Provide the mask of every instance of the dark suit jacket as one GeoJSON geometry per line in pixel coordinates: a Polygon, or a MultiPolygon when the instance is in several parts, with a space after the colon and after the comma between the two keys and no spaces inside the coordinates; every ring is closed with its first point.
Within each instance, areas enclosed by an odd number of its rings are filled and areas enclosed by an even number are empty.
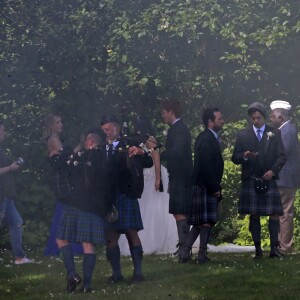
{"type": "Polygon", "coordinates": [[[174,124],[169,128],[167,137],[166,146],[166,150],[161,153],[161,160],[165,160],[167,163],[167,168],[169,175],[170,180],[176,177],[182,179],[183,184],[191,182],[193,165],[192,160],[191,142],[191,138],[190,131],[181,119],[174,124]]]}
{"type": "Polygon", "coordinates": [[[247,180],[253,177],[261,177],[267,170],[272,170],[274,174],[274,179],[279,179],[278,175],[286,161],[286,153],[282,142],[280,130],[274,128],[266,125],[264,133],[261,142],[259,142],[253,129],[252,125],[238,132],[232,158],[233,163],[238,164],[242,164],[242,180],[247,180]],[[245,160],[243,156],[246,150],[258,152],[258,156],[245,160]]]}
{"type": "Polygon", "coordinates": [[[208,129],[205,129],[197,138],[195,144],[195,152],[193,174],[193,184],[206,187],[209,193],[214,193],[222,190],[220,185],[223,174],[224,164],[219,143],[212,132],[208,129]]]}
{"type": "Polygon", "coordinates": [[[288,122],[282,126],[280,130],[282,139],[287,156],[287,162],[283,167],[279,174],[279,179],[276,183],[280,186],[284,186],[294,188],[296,188],[299,182],[300,178],[299,165],[300,167],[299,145],[298,136],[298,132],[295,126],[292,122],[288,122]]]}
{"type": "MultiPolygon", "coordinates": [[[[129,159],[127,151],[123,151],[121,152],[115,151],[113,162],[113,168],[115,173],[117,186],[120,193],[124,194],[128,197],[135,199],[140,198],[143,192],[144,186],[144,181],[143,168],[148,168],[152,167],[153,163],[151,156],[146,153],[143,155],[137,155],[130,158],[129,159]]],[[[122,141],[116,146],[119,147],[126,148],[122,141]]]]}

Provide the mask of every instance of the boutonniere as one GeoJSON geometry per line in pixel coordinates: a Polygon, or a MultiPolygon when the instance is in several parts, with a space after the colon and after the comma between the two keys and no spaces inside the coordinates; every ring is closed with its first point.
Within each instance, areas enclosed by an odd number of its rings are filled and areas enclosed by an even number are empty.
{"type": "Polygon", "coordinates": [[[166,129],[163,131],[163,135],[166,136],[167,136],[168,132],[168,129],[166,129]]]}
{"type": "Polygon", "coordinates": [[[266,133],[267,135],[267,139],[268,141],[270,137],[271,138],[275,136],[276,135],[272,132],[270,131],[266,133]]]}

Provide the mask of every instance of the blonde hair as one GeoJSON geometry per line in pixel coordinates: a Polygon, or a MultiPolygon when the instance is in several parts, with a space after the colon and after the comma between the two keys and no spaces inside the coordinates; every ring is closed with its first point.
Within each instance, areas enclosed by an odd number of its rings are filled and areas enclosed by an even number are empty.
{"type": "Polygon", "coordinates": [[[45,120],[43,132],[43,138],[46,142],[48,140],[51,135],[51,127],[54,123],[56,117],[62,118],[61,117],[61,115],[57,113],[50,113],[46,116],[45,120]]]}

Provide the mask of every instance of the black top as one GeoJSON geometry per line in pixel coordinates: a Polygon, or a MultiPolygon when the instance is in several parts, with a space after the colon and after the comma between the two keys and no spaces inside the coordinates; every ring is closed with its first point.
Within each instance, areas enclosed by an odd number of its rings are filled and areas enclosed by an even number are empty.
{"type": "Polygon", "coordinates": [[[52,156],[50,160],[55,170],[60,173],[61,178],[67,178],[71,187],[71,191],[69,195],[63,199],[58,199],[66,204],[80,209],[86,211],[94,213],[104,217],[111,208],[115,198],[115,190],[113,173],[108,167],[106,156],[106,151],[99,149],[91,149],[93,150],[88,150],[74,154],[63,152],[61,154],[52,156]]]}
{"type": "Polygon", "coordinates": [[[174,124],[169,128],[167,136],[166,146],[166,150],[161,153],[161,160],[165,160],[167,163],[167,168],[169,175],[170,181],[173,178],[180,178],[182,183],[190,182],[192,177],[192,171],[193,167],[191,145],[191,136],[188,128],[181,119],[174,124]]]}
{"type": "Polygon", "coordinates": [[[222,190],[220,185],[223,174],[224,164],[219,143],[212,132],[208,129],[205,129],[197,138],[195,144],[195,154],[193,174],[193,182],[195,185],[202,186],[206,187],[209,192],[214,193],[222,190]]]}
{"type": "MultiPolygon", "coordinates": [[[[148,168],[152,167],[153,163],[151,156],[146,153],[143,155],[137,155],[130,158],[129,159],[127,150],[118,151],[117,149],[120,148],[124,149],[127,147],[121,139],[114,152],[113,160],[111,168],[113,169],[115,173],[117,186],[120,193],[124,194],[128,197],[135,199],[140,198],[143,192],[144,187],[144,183],[143,168],[148,168]]],[[[134,144],[128,145],[133,147],[134,144]]]]}

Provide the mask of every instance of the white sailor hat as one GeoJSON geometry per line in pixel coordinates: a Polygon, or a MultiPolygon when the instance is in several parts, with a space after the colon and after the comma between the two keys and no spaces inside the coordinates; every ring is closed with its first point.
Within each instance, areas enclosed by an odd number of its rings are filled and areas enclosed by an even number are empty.
{"type": "Polygon", "coordinates": [[[289,103],[289,102],[281,100],[276,100],[274,101],[270,104],[270,106],[271,110],[278,109],[276,108],[281,108],[287,110],[291,110],[292,106],[289,103]]]}

